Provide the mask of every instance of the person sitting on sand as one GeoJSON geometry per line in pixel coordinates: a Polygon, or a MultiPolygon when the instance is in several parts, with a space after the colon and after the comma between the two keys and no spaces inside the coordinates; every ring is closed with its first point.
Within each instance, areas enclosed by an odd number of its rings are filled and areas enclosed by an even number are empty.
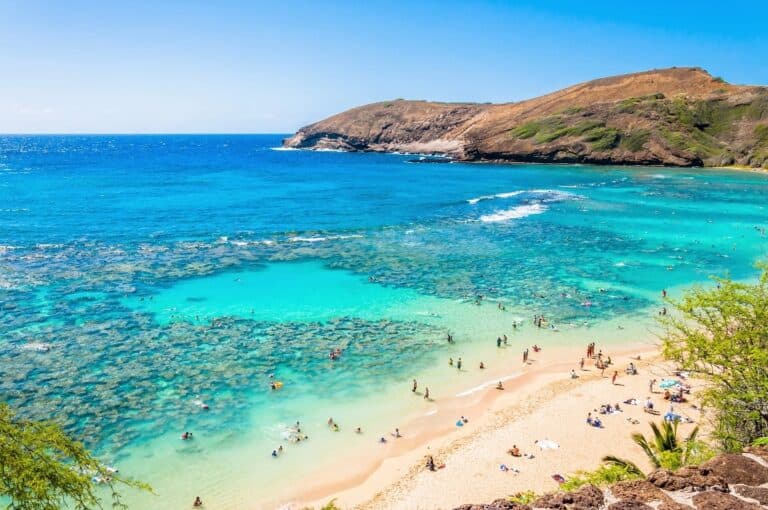
{"type": "Polygon", "coordinates": [[[382,436],[379,441],[381,443],[385,443],[387,442],[386,438],[382,436]]]}
{"type": "Polygon", "coordinates": [[[592,426],[598,428],[602,428],[602,423],[600,419],[596,417],[593,421],[592,424],[592,426]]]}
{"type": "Polygon", "coordinates": [[[509,450],[506,452],[508,453],[514,457],[521,457],[522,455],[519,449],[516,445],[512,445],[514,446],[509,450]]]}
{"type": "Polygon", "coordinates": [[[648,397],[645,404],[644,408],[645,412],[649,412],[652,413],[654,409],[654,404],[650,397],[648,397]]]}
{"type": "Polygon", "coordinates": [[[579,377],[578,374],[576,374],[575,370],[572,369],[571,371],[571,375],[570,375],[572,379],[575,379],[579,377]]]}
{"type": "Polygon", "coordinates": [[[485,369],[484,363],[481,361],[479,365],[480,370],[481,369],[485,369]]]}
{"type": "Polygon", "coordinates": [[[197,495],[193,503],[193,507],[202,507],[203,505],[203,503],[200,497],[198,496],[197,495]]]}
{"type": "Polygon", "coordinates": [[[436,471],[435,463],[434,460],[433,456],[429,455],[428,457],[427,455],[426,467],[431,471],[436,471]]]}
{"type": "Polygon", "coordinates": [[[274,458],[278,457],[278,453],[277,450],[273,450],[271,454],[272,457],[274,458]]]}
{"type": "Polygon", "coordinates": [[[360,434],[362,433],[362,431],[361,427],[358,426],[355,430],[355,433],[360,434]]]}
{"type": "Polygon", "coordinates": [[[499,381],[496,387],[497,390],[504,390],[503,383],[502,385],[502,381],[499,381]]]}

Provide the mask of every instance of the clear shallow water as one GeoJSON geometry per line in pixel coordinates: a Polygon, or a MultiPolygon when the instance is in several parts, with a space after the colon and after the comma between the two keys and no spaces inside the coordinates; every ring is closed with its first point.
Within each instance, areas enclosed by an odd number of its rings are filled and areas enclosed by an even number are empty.
{"type": "MultiPolygon", "coordinates": [[[[161,497],[141,502],[141,508],[167,508],[199,489],[223,507],[242,507],[303,472],[308,458],[323,459],[363,439],[323,435],[326,416],[384,431],[401,416],[423,411],[420,404],[395,398],[415,373],[437,378],[447,355],[490,356],[487,348],[501,332],[511,334],[511,319],[544,312],[564,331],[579,333],[612,321],[636,322],[658,300],[660,290],[702,281],[712,274],[753,277],[753,263],[766,254],[766,177],[758,174],[708,170],[604,168],[571,166],[411,164],[408,156],[274,151],[280,136],[0,137],[0,394],[27,416],[57,419],[111,462],[158,487],[161,497]],[[297,418],[304,422],[313,439],[275,465],[267,455],[297,418]],[[508,314],[497,313],[492,302],[479,307],[471,303],[478,294],[507,303],[508,314]],[[178,434],[193,429],[200,440],[181,444],[178,434]],[[268,389],[269,374],[286,383],[278,393],[268,389]],[[330,362],[327,354],[336,347],[345,349],[340,361],[330,362]],[[448,347],[444,339],[450,329],[459,344],[448,347]],[[204,413],[194,403],[201,400],[212,406],[204,413]],[[243,458],[259,459],[241,468],[243,458]]],[[[573,335],[535,337],[554,344],[570,341],[573,335]]],[[[533,333],[522,329],[516,341],[525,342],[533,333]]]]}

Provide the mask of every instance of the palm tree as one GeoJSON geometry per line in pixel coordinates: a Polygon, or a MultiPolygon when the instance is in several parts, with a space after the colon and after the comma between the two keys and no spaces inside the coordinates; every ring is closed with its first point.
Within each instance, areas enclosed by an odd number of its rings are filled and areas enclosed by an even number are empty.
{"type": "MultiPolygon", "coordinates": [[[[661,428],[656,424],[650,423],[653,434],[650,442],[642,433],[636,433],[632,435],[633,441],[641,447],[655,468],[661,468],[665,463],[664,454],[679,455],[679,465],[686,465],[695,446],[695,441],[699,431],[699,426],[695,427],[688,436],[681,444],[677,436],[677,422],[662,421],[661,428]]],[[[631,461],[610,455],[602,458],[605,463],[622,467],[632,474],[644,475],[638,466],[631,461]]]]}
{"type": "Polygon", "coordinates": [[[659,455],[666,452],[676,453],[680,453],[680,464],[685,465],[687,461],[693,445],[699,431],[699,426],[695,427],[684,441],[682,445],[678,439],[677,434],[677,422],[671,421],[663,421],[660,428],[656,423],[650,423],[653,434],[652,441],[648,441],[643,434],[637,433],[632,435],[633,441],[641,447],[656,469],[662,467],[662,460],[659,455]]]}
{"type": "Polygon", "coordinates": [[[628,474],[632,475],[636,475],[639,477],[645,477],[645,475],[641,469],[634,463],[626,459],[624,459],[610,455],[602,457],[602,461],[607,464],[617,466],[625,469],[628,474]]]}

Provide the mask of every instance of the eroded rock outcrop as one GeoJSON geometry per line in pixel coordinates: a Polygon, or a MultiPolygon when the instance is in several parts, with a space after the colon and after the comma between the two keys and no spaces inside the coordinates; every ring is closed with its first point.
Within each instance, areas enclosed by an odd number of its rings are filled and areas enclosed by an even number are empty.
{"type": "Polygon", "coordinates": [[[499,499],[488,505],[465,505],[458,508],[462,510],[541,510],[545,509],[572,510],[747,510],[768,509],[768,460],[768,447],[749,448],[744,454],[723,454],[697,467],[686,467],[673,472],[661,469],[653,472],[644,480],[625,481],[617,483],[603,490],[591,485],[585,486],[574,492],[556,492],[542,496],[528,506],[499,499]]]}
{"type": "Polygon", "coordinates": [[[313,149],[337,149],[351,151],[408,152],[442,154],[466,161],[537,162],[694,166],[742,165],[768,168],[768,87],[731,85],[699,68],[671,68],[600,79],[580,84],[540,97],[516,103],[496,104],[446,103],[398,100],[376,103],[349,110],[303,128],[283,142],[286,147],[313,149]]]}

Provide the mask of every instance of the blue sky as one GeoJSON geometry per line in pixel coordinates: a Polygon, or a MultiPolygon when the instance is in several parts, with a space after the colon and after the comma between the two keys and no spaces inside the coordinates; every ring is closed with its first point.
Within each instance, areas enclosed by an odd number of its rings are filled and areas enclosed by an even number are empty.
{"type": "Polygon", "coordinates": [[[733,83],[768,84],[768,1],[706,3],[665,1],[457,2],[451,1],[323,2],[193,1],[155,0],[148,2],[0,0],[0,133],[69,132],[291,132],[302,125],[356,105],[398,97],[450,101],[518,101],[596,77],[670,66],[701,66],[733,83]]]}

